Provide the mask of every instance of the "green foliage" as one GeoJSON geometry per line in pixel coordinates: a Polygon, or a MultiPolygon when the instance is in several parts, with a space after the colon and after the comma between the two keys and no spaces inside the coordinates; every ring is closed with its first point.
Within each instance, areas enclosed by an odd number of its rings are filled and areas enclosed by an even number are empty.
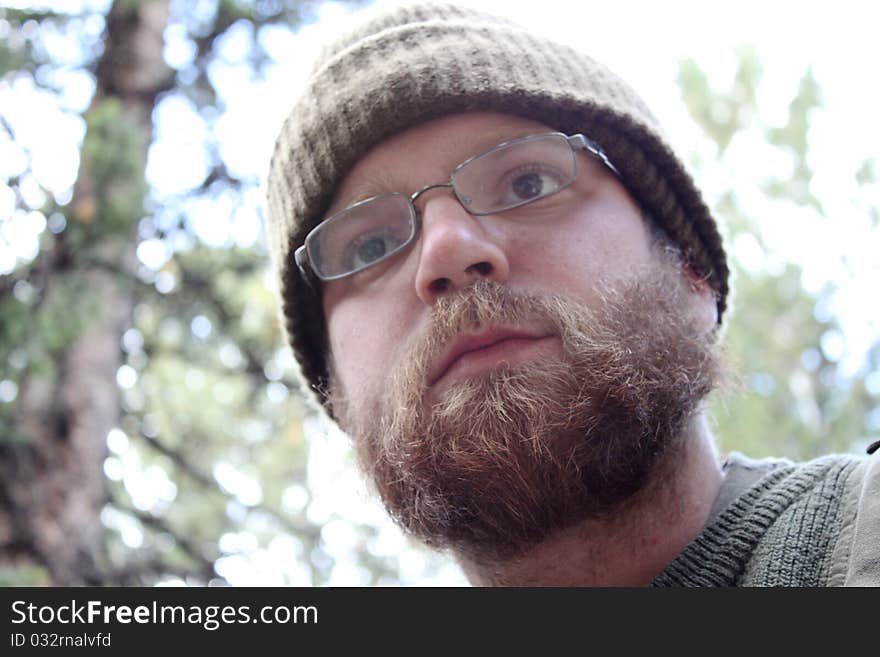
{"type": "Polygon", "coordinates": [[[35,25],[49,19],[60,18],[66,18],[65,14],[60,14],[49,10],[21,9],[9,7],[0,7],[0,19],[5,19],[14,25],[21,25],[31,20],[35,25]]]}
{"type": "Polygon", "coordinates": [[[12,352],[19,351],[25,353],[30,373],[40,375],[50,375],[54,369],[54,363],[91,321],[99,307],[99,301],[89,288],[88,284],[80,272],[71,272],[65,277],[53,278],[50,289],[38,289],[22,299],[11,295],[0,302],[0,315],[4,320],[0,329],[0,357],[3,363],[2,374],[7,375],[12,352]]]}
{"type": "MultiPolygon", "coordinates": [[[[25,388],[53,386],[64,374],[59,367],[70,346],[99,311],[101,302],[87,285],[91,273],[111,274],[130,292],[135,311],[129,325],[118,327],[127,372],[121,381],[123,403],[108,466],[111,500],[101,516],[107,529],[103,552],[96,557],[107,583],[150,583],[174,575],[203,583],[214,577],[213,562],[231,549],[221,546],[221,536],[236,532],[254,536],[262,548],[281,535],[296,541],[306,562],[318,548],[318,529],[306,519],[306,508],[284,509],[285,490],[294,482],[305,489],[305,442],[302,410],[292,394],[296,387],[281,351],[275,299],[265,286],[266,252],[251,248],[212,249],[198,245],[185,218],[187,198],[211,199],[224,192],[240,193],[248,183],[231,178],[218,156],[212,182],[180,199],[164,199],[161,206],[144,204],[149,190],[145,178],[147,142],[153,133],[149,105],[114,95],[114,85],[102,86],[102,69],[84,42],[83,62],[98,75],[98,88],[111,90],[95,97],[84,116],[87,131],[80,152],[79,173],[70,204],[43,208],[67,219],[62,226],[41,236],[39,255],[0,281],[0,354],[3,378],[20,385],[15,401],[0,405],[0,430],[4,442],[27,439],[16,431],[25,388]],[[184,245],[174,241],[173,256],[158,273],[126,258],[140,239],[167,240],[184,236],[184,245]],[[149,216],[154,210],[183,218],[179,226],[162,225],[149,216]],[[17,284],[26,286],[27,294],[8,294],[17,284]]],[[[283,22],[298,16],[298,3],[220,2],[213,18],[190,34],[201,52],[191,84],[181,83],[177,91],[213,113],[217,97],[206,69],[214,60],[212,43],[236,22],[283,22]]],[[[0,41],[0,63],[8,70],[35,71],[41,62],[43,27],[40,17],[6,14],[13,38],[0,41]]],[[[116,2],[110,20],[126,22],[140,4],[116,2]]],[[[46,583],[25,567],[4,578],[17,582],[46,583]]],[[[24,176],[4,181],[16,195],[24,176]]],[[[51,79],[52,61],[42,79],[51,79]]],[[[203,146],[217,153],[214,141],[203,146]]]]}
{"type": "Polygon", "coordinates": [[[92,239],[98,232],[104,240],[109,237],[128,238],[136,222],[142,215],[147,187],[144,176],[146,161],[146,140],[150,133],[144,126],[145,117],[139,116],[136,110],[126,109],[117,97],[99,99],[86,114],[87,130],[81,153],[81,179],[89,182],[83,188],[72,213],[72,226],[80,228],[69,233],[70,239],[92,239]]]}
{"type": "Polygon", "coordinates": [[[252,21],[254,18],[254,8],[253,3],[248,3],[237,0],[220,0],[218,3],[215,25],[223,31],[240,20],[252,21]]]}
{"type": "Polygon", "coordinates": [[[874,184],[878,181],[877,168],[877,161],[873,159],[868,159],[863,162],[856,173],[856,180],[861,185],[867,185],[874,184]]]}
{"type": "Polygon", "coordinates": [[[824,355],[820,346],[823,335],[839,330],[831,319],[817,320],[812,312],[817,301],[802,289],[800,269],[789,264],[779,276],[747,274],[741,270],[737,272],[737,306],[727,337],[728,348],[739,374],[739,389],[714,399],[712,415],[716,418],[722,446],[726,451],[735,449],[756,456],[776,456],[781,454],[800,460],[831,452],[843,452],[857,450],[863,429],[859,426],[868,409],[864,404],[865,400],[853,395],[852,385],[838,380],[837,365],[824,355]]]}
{"type": "Polygon", "coordinates": [[[755,90],[762,73],[758,54],[751,48],[742,48],[739,53],[739,64],[731,90],[724,95],[713,93],[707,76],[694,59],[688,59],[679,63],[678,83],[682,90],[684,100],[691,114],[717,145],[721,153],[725,151],[734,135],[746,125],[753,113],[755,106],[755,90]]]}
{"type": "Polygon", "coordinates": [[[40,25],[51,23],[64,23],[66,17],[50,11],[44,11],[26,10],[0,7],[0,21],[4,21],[10,26],[5,37],[0,37],[0,79],[7,73],[17,71],[25,71],[32,72],[46,59],[40,48],[35,47],[35,38],[38,34],[40,25]]]}
{"type": "Polygon", "coordinates": [[[788,119],[782,128],[769,127],[765,131],[768,142],[777,146],[793,155],[795,164],[792,174],[788,179],[768,181],[764,189],[771,196],[777,198],[788,198],[800,204],[814,206],[819,212],[823,212],[822,203],[811,193],[809,184],[814,174],[807,161],[810,115],[813,110],[822,106],[821,92],[811,69],[808,69],[802,78],[796,95],[790,103],[788,119]]]}
{"type": "Polygon", "coordinates": [[[21,48],[11,48],[6,42],[0,41],[0,79],[9,72],[24,69],[31,60],[21,48]]]}
{"type": "Polygon", "coordinates": [[[789,105],[789,114],[787,122],[782,128],[771,128],[766,131],[768,141],[773,144],[792,151],[797,155],[799,162],[803,162],[806,158],[808,147],[807,137],[810,123],[810,112],[814,109],[822,106],[822,93],[810,67],[801,79],[797,93],[789,105]]]}
{"type": "Polygon", "coordinates": [[[48,293],[36,316],[31,318],[31,331],[42,340],[42,349],[49,358],[49,362],[41,363],[40,369],[50,367],[91,322],[98,312],[100,301],[89,288],[86,279],[77,272],[72,272],[69,276],[52,280],[52,288],[48,293]]]}
{"type": "Polygon", "coordinates": [[[29,311],[26,305],[11,294],[4,298],[0,298],[0,317],[4,318],[0,326],[0,375],[4,378],[10,375],[10,352],[19,346],[25,344],[30,333],[29,311]]]}
{"type": "Polygon", "coordinates": [[[51,579],[47,570],[43,567],[31,565],[20,565],[22,566],[4,567],[0,567],[0,587],[33,587],[38,586],[42,587],[51,585],[51,579]]]}
{"type": "MultiPolygon", "coordinates": [[[[274,299],[263,286],[265,258],[251,251],[235,250],[221,251],[200,247],[178,255],[165,266],[181,283],[167,295],[147,290],[136,310],[133,327],[144,337],[143,349],[129,351],[128,363],[139,371],[137,386],[125,392],[125,417],[122,424],[144,471],[158,466],[177,487],[173,505],[160,505],[150,511],[162,519],[163,526],[181,534],[205,556],[212,559],[220,556],[216,545],[224,533],[247,530],[263,546],[276,537],[295,530],[298,539],[312,545],[305,517],[282,511],[283,491],[294,481],[303,480],[306,445],[302,430],[302,411],[293,398],[278,394],[279,386],[290,390],[290,381],[268,379],[262,367],[271,360],[279,342],[274,299]],[[216,474],[231,471],[256,484],[259,492],[253,499],[218,485],[216,474]],[[275,385],[275,396],[266,394],[269,385],[275,385]]],[[[145,544],[134,552],[147,559],[162,546],[162,533],[146,527],[145,544]]],[[[124,487],[117,487],[113,497],[125,508],[135,504],[124,487]]],[[[192,556],[178,550],[178,561],[168,564],[191,568],[192,556]]]]}
{"type": "MultiPolygon", "coordinates": [[[[729,229],[728,253],[733,263],[735,292],[733,316],[728,319],[727,347],[738,376],[733,390],[716,395],[710,404],[722,450],[739,450],[754,456],[786,456],[796,459],[808,459],[828,452],[859,451],[868,443],[872,430],[867,419],[879,402],[867,392],[863,379],[872,371],[868,366],[855,378],[843,372],[835,354],[827,354],[822,340],[840,340],[840,325],[823,309],[837,290],[829,285],[816,297],[802,288],[803,271],[791,262],[779,272],[746,270],[736,258],[738,240],[753,239],[769,261],[771,256],[761,238],[761,218],[748,216],[733,188],[720,196],[714,212],[725,219],[729,229]]],[[[679,79],[685,104],[706,135],[715,142],[723,160],[726,148],[739,131],[758,131],[768,142],[795,160],[790,178],[763,181],[763,188],[770,196],[822,211],[822,203],[811,194],[809,186],[813,173],[808,164],[811,110],[821,106],[822,94],[811,69],[807,69],[788,107],[788,118],[781,128],[762,123],[755,100],[761,73],[754,52],[747,50],[740,53],[740,62],[731,88],[723,92],[710,88],[707,77],[693,60],[681,62],[679,79]]],[[[873,160],[861,166],[856,179],[863,184],[874,176],[873,160]]]]}

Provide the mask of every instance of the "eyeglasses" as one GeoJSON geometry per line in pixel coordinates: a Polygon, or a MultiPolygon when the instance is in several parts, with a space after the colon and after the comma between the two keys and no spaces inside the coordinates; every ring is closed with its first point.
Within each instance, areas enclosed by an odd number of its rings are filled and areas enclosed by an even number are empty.
{"type": "Polygon", "coordinates": [[[419,233],[421,224],[415,201],[428,190],[441,187],[451,188],[465,210],[474,216],[484,216],[518,208],[555,194],[570,185],[577,177],[577,151],[587,151],[596,157],[615,174],[620,175],[598,144],[581,134],[570,136],[556,132],[529,136],[502,143],[483,153],[470,158],[455,167],[448,182],[427,185],[410,196],[394,193],[369,198],[330,216],[309,232],[303,245],[295,251],[295,261],[306,281],[310,281],[309,270],[321,281],[330,281],[350,276],[389,259],[412,243],[419,233]]]}

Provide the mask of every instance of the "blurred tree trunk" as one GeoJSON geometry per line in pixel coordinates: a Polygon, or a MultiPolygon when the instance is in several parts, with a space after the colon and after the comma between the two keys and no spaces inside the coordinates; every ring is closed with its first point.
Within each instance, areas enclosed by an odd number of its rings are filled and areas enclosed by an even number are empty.
{"type": "MultiPolygon", "coordinates": [[[[18,417],[19,441],[5,443],[0,461],[0,569],[14,573],[43,568],[51,585],[101,584],[103,531],[99,513],[108,500],[103,468],[108,431],[118,423],[121,406],[116,374],[122,362],[121,339],[132,315],[137,225],[144,213],[144,166],[152,129],[151,114],[158,95],[173,82],[172,72],[163,62],[163,31],[168,20],[169,0],[116,0],[107,16],[103,53],[95,69],[96,91],[86,117],[87,130],[72,200],[65,210],[68,229],[52,250],[45,250],[37,267],[44,282],[42,305],[76,309],[81,319],[53,353],[54,376],[30,377],[21,385],[18,417]]],[[[67,312],[52,314],[66,322],[67,312]]]]}

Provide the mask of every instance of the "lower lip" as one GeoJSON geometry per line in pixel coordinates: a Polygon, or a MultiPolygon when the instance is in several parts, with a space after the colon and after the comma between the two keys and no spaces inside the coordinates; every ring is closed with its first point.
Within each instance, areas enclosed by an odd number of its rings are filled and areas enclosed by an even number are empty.
{"type": "Polygon", "coordinates": [[[479,349],[466,352],[460,355],[435,383],[437,385],[476,376],[488,370],[508,366],[513,366],[534,358],[547,348],[553,336],[546,336],[539,338],[508,338],[479,349]]]}

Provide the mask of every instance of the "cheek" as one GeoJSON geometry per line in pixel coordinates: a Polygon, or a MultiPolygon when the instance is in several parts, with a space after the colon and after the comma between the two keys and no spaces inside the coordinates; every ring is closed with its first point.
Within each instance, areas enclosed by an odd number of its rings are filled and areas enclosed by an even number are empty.
{"type": "Polygon", "coordinates": [[[334,360],[336,373],[345,389],[350,391],[354,382],[362,379],[370,369],[369,356],[376,351],[364,347],[375,340],[371,334],[372,316],[366,321],[357,321],[364,318],[358,303],[347,300],[335,304],[329,309],[325,310],[330,348],[334,360]]]}
{"type": "Polygon", "coordinates": [[[336,300],[331,303],[324,303],[330,347],[340,381],[348,392],[371,384],[386,374],[398,358],[399,336],[405,335],[402,319],[403,315],[402,309],[382,299],[348,297],[336,300]]]}
{"type": "Polygon", "coordinates": [[[651,261],[650,238],[641,216],[628,209],[592,207],[589,213],[575,214],[555,222],[553,226],[545,226],[543,231],[517,237],[515,248],[518,262],[511,269],[523,276],[519,283],[526,286],[537,283],[553,292],[567,292],[589,303],[594,301],[594,290],[597,281],[626,275],[651,261]]]}
{"type": "Polygon", "coordinates": [[[608,274],[627,274],[637,267],[648,264],[653,261],[650,238],[648,230],[640,216],[630,216],[624,217],[607,214],[603,221],[598,222],[592,236],[591,253],[595,256],[598,268],[608,274]]]}

